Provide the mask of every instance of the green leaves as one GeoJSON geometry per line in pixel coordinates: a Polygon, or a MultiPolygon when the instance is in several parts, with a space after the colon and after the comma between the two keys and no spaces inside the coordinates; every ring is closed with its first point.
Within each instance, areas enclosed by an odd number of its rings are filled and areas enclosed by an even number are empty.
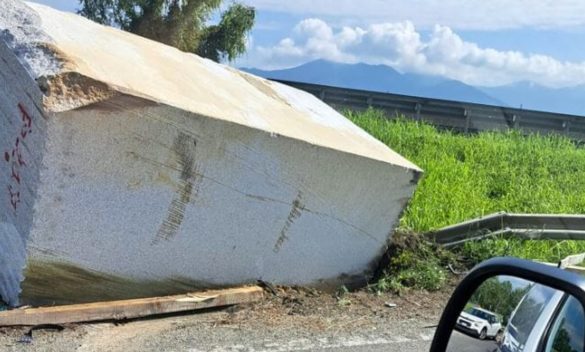
{"type": "Polygon", "coordinates": [[[96,22],[106,25],[110,25],[177,48],[184,51],[191,52],[218,62],[225,59],[233,60],[246,51],[246,36],[253,27],[255,19],[255,8],[236,3],[232,4],[221,16],[220,22],[215,25],[205,26],[214,11],[219,10],[222,0],[80,0],[81,7],[80,14],[96,22]]]}
{"type": "Polygon", "coordinates": [[[227,11],[223,13],[220,23],[218,25],[207,27],[203,33],[198,47],[196,51],[200,56],[206,57],[218,62],[224,59],[231,61],[246,51],[246,34],[252,29],[255,19],[255,10],[251,7],[240,4],[233,4],[227,11]]]}
{"type": "Polygon", "coordinates": [[[528,290],[529,286],[518,288],[514,288],[510,281],[499,280],[496,276],[485,281],[473,294],[470,301],[482,308],[498,314],[504,326],[506,325],[512,312],[528,290]]]}

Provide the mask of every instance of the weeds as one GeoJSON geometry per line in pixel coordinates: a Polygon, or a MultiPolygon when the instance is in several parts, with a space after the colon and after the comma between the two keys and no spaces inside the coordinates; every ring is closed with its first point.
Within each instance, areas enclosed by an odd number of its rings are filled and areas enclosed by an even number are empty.
{"type": "Polygon", "coordinates": [[[516,131],[506,132],[488,132],[469,136],[439,130],[427,124],[400,119],[389,120],[381,111],[369,110],[361,114],[349,113],[349,118],[377,138],[422,168],[425,173],[401,222],[401,228],[418,232],[424,232],[499,211],[526,213],[585,213],[585,150],[577,147],[568,139],[558,136],[522,135],[516,131]]]}
{"type": "Polygon", "coordinates": [[[495,238],[488,238],[481,241],[477,241],[465,243],[462,247],[454,249],[458,254],[466,258],[469,265],[473,265],[487,259],[498,256],[511,256],[548,262],[557,262],[570,255],[585,252],[585,242],[565,240],[561,241],[547,240],[522,240],[510,238],[497,237],[495,238]]]}
{"type": "Polygon", "coordinates": [[[351,305],[352,304],[351,300],[347,297],[348,292],[349,294],[349,290],[346,286],[342,286],[340,287],[339,287],[335,294],[335,297],[337,301],[338,306],[342,307],[351,305]]]}
{"type": "Polygon", "coordinates": [[[444,284],[447,278],[447,273],[445,269],[448,264],[454,264],[458,262],[456,255],[450,252],[435,246],[421,237],[423,236],[413,233],[400,232],[394,233],[387,255],[388,265],[381,274],[376,283],[369,287],[376,292],[389,291],[400,294],[407,288],[422,289],[432,291],[440,289],[444,284]]]}

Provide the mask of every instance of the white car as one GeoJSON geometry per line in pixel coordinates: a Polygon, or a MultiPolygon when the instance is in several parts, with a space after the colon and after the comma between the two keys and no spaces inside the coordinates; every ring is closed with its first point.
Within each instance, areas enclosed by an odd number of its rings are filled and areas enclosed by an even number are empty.
{"type": "Polygon", "coordinates": [[[458,319],[456,327],[460,330],[475,335],[480,339],[493,338],[498,340],[502,337],[503,331],[502,325],[496,313],[477,307],[473,307],[467,311],[462,311],[458,319]]]}

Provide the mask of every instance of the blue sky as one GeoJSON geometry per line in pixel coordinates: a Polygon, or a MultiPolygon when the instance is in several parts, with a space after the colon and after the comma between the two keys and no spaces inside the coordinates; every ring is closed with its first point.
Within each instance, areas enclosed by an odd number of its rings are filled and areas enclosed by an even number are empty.
{"type": "MultiPolygon", "coordinates": [[[[585,3],[581,0],[441,0],[299,0],[286,2],[273,0],[240,0],[257,8],[257,24],[250,36],[248,53],[238,60],[234,65],[271,69],[291,67],[319,58],[348,63],[361,62],[389,65],[402,72],[438,75],[480,86],[496,86],[522,81],[530,81],[550,87],[564,87],[585,84],[585,3]]],[[[77,6],[77,0],[34,0],[65,11],[73,11],[77,6]]]]}

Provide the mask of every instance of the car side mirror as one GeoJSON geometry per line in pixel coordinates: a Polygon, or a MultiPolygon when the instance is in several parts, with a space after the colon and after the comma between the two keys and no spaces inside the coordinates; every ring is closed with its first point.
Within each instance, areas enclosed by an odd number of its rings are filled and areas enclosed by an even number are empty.
{"type": "Polygon", "coordinates": [[[456,288],[443,312],[430,349],[431,352],[480,352],[533,352],[537,351],[552,352],[585,352],[585,278],[577,274],[551,266],[515,258],[494,258],[481,263],[466,276],[456,288]]]}

